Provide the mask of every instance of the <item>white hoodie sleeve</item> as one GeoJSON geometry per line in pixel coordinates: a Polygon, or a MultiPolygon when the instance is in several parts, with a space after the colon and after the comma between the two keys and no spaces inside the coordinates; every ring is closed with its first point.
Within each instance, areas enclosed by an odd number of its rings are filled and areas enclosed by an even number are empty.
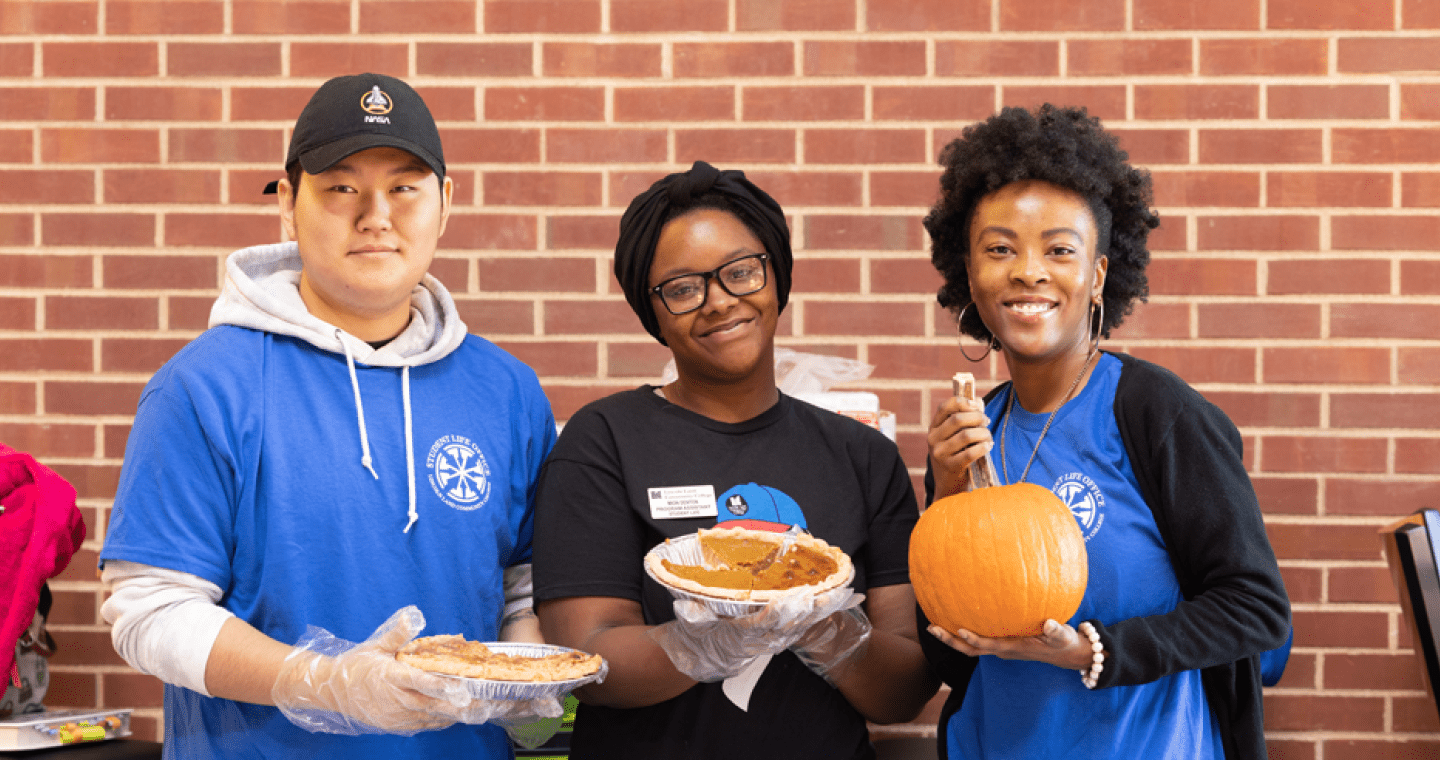
{"type": "Polygon", "coordinates": [[[533,614],[533,581],[532,564],[525,563],[506,568],[503,573],[504,597],[501,625],[502,629],[516,618],[533,614]]]}
{"type": "Polygon", "coordinates": [[[205,673],[211,651],[221,627],[234,614],[217,605],[223,593],[218,586],[192,574],[131,562],[107,560],[101,577],[111,594],[101,608],[102,617],[112,625],[112,640],[117,653],[134,668],[168,683],[210,696],[205,683],[205,673]]]}

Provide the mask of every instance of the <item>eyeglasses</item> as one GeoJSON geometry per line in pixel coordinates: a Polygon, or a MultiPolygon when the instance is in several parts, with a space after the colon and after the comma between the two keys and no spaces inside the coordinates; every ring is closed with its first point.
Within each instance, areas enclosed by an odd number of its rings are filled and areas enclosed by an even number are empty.
{"type": "Polygon", "coordinates": [[[763,290],[767,283],[767,268],[765,264],[769,254],[761,253],[744,256],[723,264],[711,271],[682,275],[668,279],[651,289],[652,294],[658,295],[671,315],[682,315],[702,308],[708,300],[709,282],[713,278],[726,293],[737,298],[763,290]]]}

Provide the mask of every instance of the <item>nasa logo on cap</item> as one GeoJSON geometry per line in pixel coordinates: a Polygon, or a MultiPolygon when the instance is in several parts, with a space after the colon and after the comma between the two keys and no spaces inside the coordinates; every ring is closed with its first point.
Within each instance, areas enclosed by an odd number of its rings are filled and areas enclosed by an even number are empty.
{"type": "Polygon", "coordinates": [[[393,109],[393,99],[376,85],[362,97],[361,108],[366,112],[373,115],[382,115],[387,114],[393,109]]]}

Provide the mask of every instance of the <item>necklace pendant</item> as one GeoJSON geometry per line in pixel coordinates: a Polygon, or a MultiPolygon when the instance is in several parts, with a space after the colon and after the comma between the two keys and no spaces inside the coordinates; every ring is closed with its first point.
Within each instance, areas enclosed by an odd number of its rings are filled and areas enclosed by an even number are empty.
{"type": "MultiPolygon", "coordinates": [[[[1029,471],[1035,460],[1043,440],[1060,409],[1069,401],[1079,382],[1084,376],[1096,352],[1093,352],[1087,356],[1080,369],[1060,403],[1050,414],[1036,441],[1035,445],[1018,482],[1025,482],[1029,471]]],[[[1000,446],[1003,471],[1008,484],[1013,484],[1018,481],[1011,481],[1008,471],[1008,458],[1005,452],[1005,439],[1007,438],[1008,426],[1016,393],[1013,378],[1007,400],[1004,420],[1002,424],[1000,446]]]]}

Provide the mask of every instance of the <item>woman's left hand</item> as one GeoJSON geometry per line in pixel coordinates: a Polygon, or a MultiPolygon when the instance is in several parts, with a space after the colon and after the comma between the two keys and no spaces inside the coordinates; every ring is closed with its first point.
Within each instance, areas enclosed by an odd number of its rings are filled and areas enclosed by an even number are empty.
{"type": "Polygon", "coordinates": [[[992,655],[1007,659],[1036,661],[1074,670],[1088,668],[1094,658],[1090,643],[1073,628],[1053,620],[1046,620],[1041,636],[1020,638],[986,638],[964,629],[954,635],[933,624],[927,630],[943,643],[969,656],[992,655]]]}

